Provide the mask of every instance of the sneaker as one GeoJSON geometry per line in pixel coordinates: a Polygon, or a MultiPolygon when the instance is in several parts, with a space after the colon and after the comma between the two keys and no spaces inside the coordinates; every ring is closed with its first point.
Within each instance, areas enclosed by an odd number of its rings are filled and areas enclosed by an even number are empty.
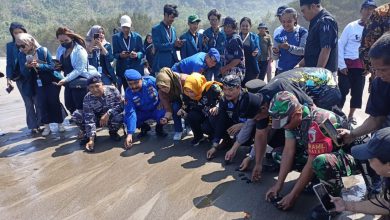
{"type": "Polygon", "coordinates": [[[117,142],[121,140],[121,139],[120,135],[116,132],[110,132],[110,139],[117,142]]]}
{"type": "Polygon", "coordinates": [[[178,141],[182,139],[183,132],[175,132],[174,137],[173,135],[173,140],[176,141],[178,141]]]}
{"type": "Polygon", "coordinates": [[[204,141],[204,136],[203,136],[199,138],[195,138],[194,136],[194,138],[191,142],[192,146],[199,146],[202,141],[204,141]]]}
{"type": "Polygon", "coordinates": [[[44,137],[50,135],[51,131],[50,127],[47,123],[44,127],[44,129],[42,133],[42,137],[43,135],[44,137]]]}
{"type": "Polygon", "coordinates": [[[191,136],[193,136],[193,132],[190,127],[187,127],[186,130],[186,135],[191,136]]]}
{"type": "Polygon", "coordinates": [[[62,133],[66,131],[64,124],[60,123],[58,123],[58,130],[61,134],[62,133]]]}

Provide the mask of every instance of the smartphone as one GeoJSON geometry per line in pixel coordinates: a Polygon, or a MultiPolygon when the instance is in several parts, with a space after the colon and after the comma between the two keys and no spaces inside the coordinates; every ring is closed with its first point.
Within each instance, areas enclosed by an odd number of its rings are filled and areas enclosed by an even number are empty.
{"type": "Polygon", "coordinates": [[[100,34],[99,33],[95,33],[93,37],[95,39],[99,39],[100,38],[100,34]]]}
{"type": "Polygon", "coordinates": [[[328,192],[327,191],[324,184],[320,183],[320,184],[315,185],[314,184],[313,189],[317,197],[320,201],[322,205],[325,210],[325,211],[329,212],[335,208],[335,206],[333,202],[331,202],[331,199],[328,192]]]}
{"type": "Polygon", "coordinates": [[[327,119],[323,122],[322,122],[321,126],[328,134],[332,140],[337,146],[341,146],[343,145],[341,137],[340,138],[336,129],[333,125],[329,119],[327,119]]]}

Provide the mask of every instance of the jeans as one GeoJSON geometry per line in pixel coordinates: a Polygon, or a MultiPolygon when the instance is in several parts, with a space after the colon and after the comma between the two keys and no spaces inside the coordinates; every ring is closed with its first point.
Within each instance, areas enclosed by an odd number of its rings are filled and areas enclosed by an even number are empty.
{"type": "Polygon", "coordinates": [[[175,132],[182,132],[183,130],[182,124],[181,117],[177,115],[177,113],[180,109],[181,108],[181,104],[178,102],[174,102],[173,101],[172,106],[173,111],[172,116],[174,123],[174,128],[175,132]]]}
{"type": "Polygon", "coordinates": [[[341,95],[340,91],[338,87],[333,87],[335,88],[328,87],[330,88],[324,91],[319,95],[318,95],[317,99],[313,99],[314,103],[320,108],[332,111],[333,107],[338,105],[339,104],[341,99],[341,95]]]}
{"type": "Polygon", "coordinates": [[[55,123],[62,123],[64,119],[61,102],[60,101],[59,96],[61,89],[61,87],[51,84],[47,84],[49,85],[43,85],[42,87],[38,87],[37,92],[38,97],[39,107],[41,114],[42,123],[44,124],[55,123]]]}
{"type": "Polygon", "coordinates": [[[26,96],[21,93],[22,89],[22,83],[19,79],[16,83],[21,95],[25,106],[26,114],[26,120],[28,129],[34,129],[39,127],[41,123],[41,115],[40,110],[38,107],[38,97],[37,95],[31,96],[26,96]]]}

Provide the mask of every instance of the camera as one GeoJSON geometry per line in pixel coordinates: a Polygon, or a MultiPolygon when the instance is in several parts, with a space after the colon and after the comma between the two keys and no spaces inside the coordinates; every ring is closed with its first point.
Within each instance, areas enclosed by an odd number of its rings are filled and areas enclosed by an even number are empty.
{"type": "Polygon", "coordinates": [[[14,88],[10,83],[7,88],[6,87],[6,91],[8,92],[9,95],[11,93],[14,88]]]}
{"type": "Polygon", "coordinates": [[[99,33],[95,33],[93,36],[94,39],[99,39],[100,38],[100,34],[99,33]]]}

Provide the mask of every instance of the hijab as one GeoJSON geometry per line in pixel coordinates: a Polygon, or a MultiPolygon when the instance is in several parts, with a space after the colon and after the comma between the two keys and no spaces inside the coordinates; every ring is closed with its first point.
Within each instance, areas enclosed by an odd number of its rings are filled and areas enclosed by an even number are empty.
{"type": "Polygon", "coordinates": [[[222,84],[218,82],[212,81],[207,81],[205,77],[202,74],[194,72],[186,78],[183,88],[186,88],[192,91],[195,95],[195,100],[198,101],[202,98],[202,95],[204,91],[208,91],[208,90],[212,85],[216,84],[222,86],[222,84]]]}
{"type": "Polygon", "coordinates": [[[165,67],[161,69],[156,78],[156,85],[159,86],[169,87],[169,98],[170,96],[173,101],[179,101],[181,100],[182,88],[180,81],[180,79],[178,75],[172,72],[173,71],[169,68],[165,67]]]}

